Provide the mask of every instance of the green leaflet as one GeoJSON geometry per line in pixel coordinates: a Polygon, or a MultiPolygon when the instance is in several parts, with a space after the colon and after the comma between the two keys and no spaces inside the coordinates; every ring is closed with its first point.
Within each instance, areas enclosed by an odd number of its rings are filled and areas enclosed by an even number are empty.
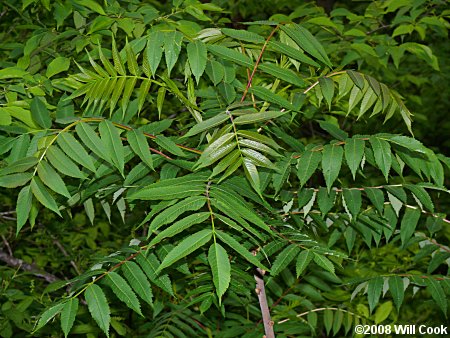
{"type": "Polygon", "coordinates": [[[71,196],[64,182],[56,171],[45,161],[41,161],[37,166],[37,170],[39,177],[45,185],[54,191],[68,198],[72,197],[71,196]]]}
{"type": "Polygon", "coordinates": [[[409,189],[425,208],[432,212],[434,212],[434,205],[432,200],[430,196],[426,190],[422,187],[417,185],[415,185],[408,184],[404,186],[408,189],[409,189]]]}
{"type": "Polygon", "coordinates": [[[129,43],[128,42],[128,38],[126,41],[125,50],[127,59],[127,63],[128,69],[130,73],[131,74],[136,76],[140,74],[140,70],[136,60],[136,57],[129,43]]]}
{"type": "Polygon", "coordinates": [[[76,162],[93,172],[97,171],[93,160],[88,154],[83,146],[77,141],[73,135],[67,132],[63,132],[58,135],[57,142],[61,149],[71,158],[76,162]]]}
{"type": "Polygon", "coordinates": [[[404,284],[402,278],[398,276],[391,276],[393,277],[389,277],[389,289],[397,309],[397,313],[399,311],[404,299],[404,284]]]}
{"type": "Polygon", "coordinates": [[[355,181],[356,173],[359,166],[364,155],[364,150],[365,144],[364,140],[356,138],[350,138],[352,139],[347,139],[344,147],[345,153],[345,157],[348,167],[349,167],[355,181]]]}
{"type": "Polygon", "coordinates": [[[146,165],[151,169],[153,169],[153,163],[152,158],[147,141],[146,137],[141,131],[133,129],[127,132],[127,138],[128,142],[133,150],[146,165]]]}
{"type": "Polygon", "coordinates": [[[105,120],[99,123],[99,130],[101,137],[102,142],[105,144],[107,152],[111,155],[111,159],[115,166],[123,176],[124,174],[124,151],[121,139],[119,133],[114,125],[109,120],[105,120]]]}
{"type": "Polygon", "coordinates": [[[26,222],[30,213],[32,205],[32,195],[30,186],[26,186],[21,189],[18,195],[17,203],[16,205],[17,225],[16,230],[16,234],[18,234],[23,226],[26,222]]]}
{"type": "Polygon", "coordinates": [[[340,127],[332,123],[324,121],[319,121],[319,124],[322,129],[326,131],[331,135],[337,139],[343,141],[348,138],[348,134],[344,131],[339,128],[340,127]]]}
{"type": "Polygon", "coordinates": [[[110,314],[110,309],[106,298],[103,291],[99,286],[95,284],[90,284],[86,289],[84,294],[88,307],[89,311],[91,315],[98,325],[106,335],[109,338],[110,314]]]}
{"type": "Polygon", "coordinates": [[[37,331],[47,324],[48,322],[61,312],[64,306],[64,303],[60,303],[51,307],[42,313],[38,321],[36,326],[33,331],[33,332],[37,331]]]}
{"type": "Polygon", "coordinates": [[[30,186],[33,193],[33,194],[40,203],[47,208],[53,211],[61,217],[62,217],[56,202],[51,195],[47,190],[43,184],[39,177],[34,177],[31,182],[30,186]]]}
{"type": "Polygon", "coordinates": [[[92,127],[86,123],[82,122],[77,124],[75,128],[78,136],[85,145],[95,154],[100,158],[101,158],[108,162],[111,162],[111,159],[105,145],[98,135],[97,135],[92,127]]]}
{"type": "Polygon", "coordinates": [[[4,176],[13,173],[20,173],[24,172],[34,166],[38,163],[38,159],[35,157],[26,157],[18,160],[12,163],[8,166],[6,168],[2,168],[0,171],[0,176],[4,176]]]}
{"type": "Polygon", "coordinates": [[[137,256],[136,260],[150,281],[172,296],[174,295],[170,279],[167,274],[158,276],[157,272],[158,266],[159,268],[160,263],[155,255],[151,254],[147,256],[143,254],[137,256]]]}
{"type": "Polygon", "coordinates": [[[150,67],[151,72],[154,76],[161,60],[163,51],[164,35],[161,31],[154,31],[150,33],[147,43],[146,50],[146,55],[148,63],[150,67]]]}
{"type": "Polygon", "coordinates": [[[261,152],[269,154],[275,157],[280,157],[281,155],[262,143],[252,140],[244,139],[240,139],[238,143],[242,148],[242,146],[250,148],[254,150],[257,150],[261,152]]]}
{"type": "Polygon", "coordinates": [[[344,189],[343,192],[343,197],[345,201],[345,203],[348,209],[353,217],[356,218],[361,208],[362,204],[362,202],[361,191],[356,189],[344,189]]]}
{"type": "Polygon", "coordinates": [[[226,155],[230,152],[236,147],[236,143],[233,141],[235,137],[233,133],[227,133],[216,140],[210,144],[208,146],[203,152],[198,161],[196,165],[200,168],[205,167],[213,163],[226,155]]]}
{"type": "Polygon", "coordinates": [[[368,291],[367,289],[368,300],[370,311],[370,313],[372,313],[374,308],[375,308],[379,301],[383,287],[384,282],[382,277],[378,276],[379,277],[372,278],[368,283],[368,291]]]}
{"type": "Polygon", "coordinates": [[[249,68],[253,67],[253,63],[249,57],[235,50],[219,45],[208,45],[207,47],[209,51],[218,56],[227,60],[233,61],[234,62],[238,64],[249,68]]]}
{"type": "Polygon", "coordinates": [[[64,57],[57,57],[51,61],[48,65],[45,76],[49,78],[57,74],[68,70],[70,66],[70,61],[68,58],[64,57]]]}
{"type": "Polygon", "coordinates": [[[296,42],[299,47],[309,54],[313,56],[331,68],[332,65],[323,47],[313,35],[307,30],[299,25],[293,24],[287,25],[282,25],[281,28],[286,34],[296,42]]]}
{"type": "Polygon", "coordinates": [[[67,337],[70,331],[73,326],[78,309],[79,302],[77,298],[72,298],[65,303],[61,313],[61,329],[63,330],[65,337],[67,337]]]}
{"type": "Polygon", "coordinates": [[[214,60],[212,60],[207,63],[205,70],[206,73],[215,86],[221,82],[225,74],[225,72],[224,68],[222,64],[214,60]]]}
{"type": "Polygon", "coordinates": [[[278,79],[280,79],[297,86],[303,88],[307,86],[307,83],[301,78],[292,70],[283,68],[277,65],[270,63],[264,63],[259,65],[259,69],[266,73],[271,75],[278,79]]]}
{"type": "Polygon", "coordinates": [[[290,46],[280,42],[271,40],[268,44],[268,49],[284,54],[296,60],[309,65],[319,68],[321,64],[319,64],[309,57],[303,53],[303,51],[294,48],[290,46]]]}
{"type": "Polygon", "coordinates": [[[210,247],[208,253],[208,261],[211,268],[214,283],[219,301],[221,303],[221,298],[227,290],[230,283],[231,275],[231,267],[227,252],[221,245],[217,243],[213,243],[210,247]]]}
{"type": "Polygon", "coordinates": [[[421,142],[413,138],[405,136],[397,135],[394,136],[386,139],[388,141],[392,144],[397,147],[397,149],[400,147],[405,148],[411,151],[426,154],[426,149],[421,142]]]}
{"type": "Polygon", "coordinates": [[[405,247],[412,235],[413,235],[420,217],[421,213],[419,209],[407,208],[406,209],[404,215],[401,222],[400,233],[401,240],[402,244],[402,247],[405,248],[405,247]]]}
{"type": "Polygon", "coordinates": [[[193,136],[198,134],[204,131],[210,130],[212,128],[217,126],[230,119],[229,115],[225,113],[220,113],[215,116],[209,119],[201,121],[201,122],[197,124],[189,130],[190,131],[183,136],[185,138],[193,136]]]}
{"type": "Polygon", "coordinates": [[[287,100],[284,98],[274,93],[268,89],[260,86],[253,86],[248,90],[252,93],[264,100],[275,104],[283,108],[286,108],[290,110],[297,111],[299,110],[287,100]]]}
{"type": "Polygon", "coordinates": [[[165,60],[166,62],[168,75],[170,76],[170,73],[178,59],[181,49],[182,42],[183,38],[183,34],[177,31],[164,32],[164,46],[165,60]]]}
{"type": "Polygon", "coordinates": [[[206,67],[207,55],[207,49],[205,44],[200,40],[196,40],[187,45],[187,53],[190,66],[192,73],[196,79],[197,85],[206,67]]]}
{"type": "Polygon", "coordinates": [[[332,185],[338,176],[341,166],[343,156],[343,152],[344,152],[342,147],[338,145],[325,145],[323,149],[322,158],[322,165],[323,173],[327,187],[329,192],[332,186],[332,185]]]}
{"type": "Polygon", "coordinates": [[[183,240],[169,252],[162,262],[157,271],[158,273],[165,268],[170,266],[174,263],[180,259],[184,258],[196,250],[204,245],[209,242],[212,236],[212,231],[209,229],[204,229],[187,237],[183,240]]]}
{"type": "Polygon", "coordinates": [[[271,267],[271,276],[276,276],[286,268],[298,254],[300,251],[300,247],[296,244],[290,244],[290,245],[283,249],[277,256],[271,267]]]}
{"type": "Polygon", "coordinates": [[[315,263],[327,271],[332,273],[334,276],[335,272],[335,269],[333,263],[326,257],[320,254],[313,252],[314,256],[313,259],[315,263]]]}
{"type": "Polygon", "coordinates": [[[123,274],[132,288],[139,297],[150,305],[153,305],[152,300],[153,296],[151,286],[146,276],[139,266],[135,262],[131,261],[126,261],[121,267],[123,274]]]}
{"type": "Polygon", "coordinates": [[[114,67],[117,72],[121,75],[123,76],[126,75],[126,71],[125,69],[123,60],[122,60],[119,52],[116,45],[115,39],[113,37],[112,42],[112,54],[114,67]]]}
{"type": "Polygon", "coordinates": [[[75,163],[67,156],[64,153],[60,148],[55,145],[51,145],[48,149],[46,154],[47,158],[54,168],[63,174],[69,176],[81,179],[86,179],[87,177],[83,174],[75,163]]]}
{"type": "Polygon", "coordinates": [[[224,34],[232,38],[249,42],[253,43],[260,44],[265,42],[265,39],[261,36],[255,33],[249,31],[233,29],[226,28],[222,28],[221,30],[223,34],[224,34]]]}
{"type": "Polygon", "coordinates": [[[364,77],[359,73],[352,70],[348,70],[347,73],[355,85],[362,91],[365,85],[364,77]]]}
{"type": "Polygon", "coordinates": [[[182,201],[175,204],[164,210],[154,218],[150,225],[149,234],[154,231],[158,230],[161,226],[172,222],[176,219],[182,214],[187,211],[194,211],[198,210],[204,206],[207,200],[205,196],[191,196],[182,201]]]}
{"type": "Polygon", "coordinates": [[[240,150],[243,156],[244,154],[244,160],[247,159],[251,160],[252,163],[257,166],[266,167],[270,169],[276,169],[276,168],[270,160],[265,156],[259,152],[252,149],[246,148],[244,148],[240,150]]]}
{"type": "Polygon", "coordinates": [[[324,325],[326,330],[327,336],[330,336],[330,334],[333,324],[333,311],[329,309],[325,309],[327,310],[324,310],[324,325]]]}
{"type": "Polygon", "coordinates": [[[199,213],[192,214],[176,222],[167,228],[158,233],[156,237],[151,240],[148,246],[151,247],[157,244],[166,238],[171,237],[189,228],[194,225],[201,223],[210,217],[210,212],[201,212],[199,213]]]}
{"type": "Polygon", "coordinates": [[[314,254],[309,250],[304,250],[298,255],[296,265],[296,274],[297,278],[301,276],[301,275],[312,260],[314,256],[314,254]]]}
{"type": "Polygon", "coordinates": [[[37,97],[34,97],[30,105],[31,116],[36,123],[43,128],[47,129],[51,128],[52,124],[52,121],[48,110],[45,104],[42,100],[37,97]]]}
{"type": "Polygon", "coordinates": [[[320,162],[321,162],[322,156],[321,152],[317,151],[313,151],[309,149],[304,152],[298,160],[297,170],[297,174],[301,184],[301,186],[305,185],[309,179],[316,170],[320,162]]]}
{"type": "Polygon", "coordinates": [[[183,157],[187,155],[177,146],[175,142],[174,142],[169,138],[162,135],[158,135],[154,141],[160,146],[164,149],[177,156],[183,157]]]}
{"type": "Polygon", "coordinates": [[[255,266],[260,268],[266,271],[270,271],[270,270],[260,263],[256,257],[251,254],[248,250],[235,239],[231,236],[226,233],[219,230],[217,232],[216,230],[216,235],[221,241],[229,246],[234,250],[241,256],[249,262],[255,266]]]}
{"type": "Polygon", "coordinates": [[[147,186],[133,193],[128,196],[129,199],[156,200],[171,200],[179,198],[183,198],[204,193],[206,188],[206,183],[208,179],[208,175],[202,174],[189,174],[179,178],[167,179],[147,186]]]}
{"type": "Polygon", "coordinates": [[[234,119],[234,123],[237,125],[241,125],[255,123],[268,120],[274,119],[279,117],[287,113],[287,111],[264,111],[266,112],[256,113],[252,113],[239,116],[234,119]]]}
{"type": "Polygon", "coordinates": [[[319,208],[323,215],[327,214],[330,210],[331,210],[335,203],[336,195],[336,191],[332,190],[328,193],[326,188],[322,187],[320,187],[317,196],[319,208]]]}
{"type": "Polygon", "coordinates": [[[260,196],[261,194],[261,187],[259,174],[257,168],[255,164],[251,158],[244,158],[243,161],[243,165],[246,176],[251,185],[260,196]]]}
{"type": "Polygon", "coordinates": [[[116,296],[130,308],[142,316],[142,314],[139,301],[137,297],[129,285],[125,280],[125,279],[115,272],[108,272],[105,278],[105,282],[112,290],[116,296]]]}
{"type": "Polygon", "coordinates": [[[0,187],[11,188],[17,188],[17,187],[25,185],[27,182],[31,180],[32,176],[32,174],[28,172],[24,172],[26,173],[18,173],[2,176],[0,178],[0,187]]]}
{"type": "Polygon", "coordinates": [[[447,298],[445,293],[439,281],[435,280],[432,275],[430,277],[425,279],[425,282],[427,286],[427,290],[441,309],[446,317],[447,317],[447,298]]]}
{"type": "Polygon", "coordinates": [[[381,189],[371,188],[365,188],[364,190],[367,196],[378,211],[381,214],[383,214],[384,206],[384,195],[382,190],[381,189]]]}
{"type": "Polygon", "coordinates": [[[369,140],[372,146],[376,164],[380,169],[385,177],[386,181],[388,181],[388,177],[392,162],[391,148],[388,142],[380,138],[375,136],[371,136],[369,140]]]}
{"type": "Polygon", "coordinates": [[[325,100],[328,104],[329,109],[331,110],[331,105],[334,94],[334,81],[331,79],[326,77],[323,77],[319,78],[319,84],[323,95],[325,99],[325,100]]]}

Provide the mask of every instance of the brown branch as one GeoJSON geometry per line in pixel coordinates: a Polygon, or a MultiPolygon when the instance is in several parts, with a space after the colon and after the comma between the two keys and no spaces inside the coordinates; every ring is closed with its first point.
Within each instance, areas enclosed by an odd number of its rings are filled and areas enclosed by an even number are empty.
{"type": "Polygon", "coordinates": [[[0,261],[4,262],[9,266],[15,268],[21,269],[34,275],[39,278],[43,278],[46,282],[51,283],[59,280],[59,278],[51,274],[41,270],[33,264],[29,264],[20,259],[14,257],[8,254],[1,250],[0,251],[0,261]]]}
{"type": "Polygon", "coordinates": [[[264,281],[263,277],[266,271],[257,268],[254,276],[256,283],[256,287],[255,291],[258,297],[259,302],[261,310],[265,333],[265,338],[275,338],[274,329],[273,330],[274,323],[271,319],[270,312],[266,296],[265,289],[264,281]]]}
{"type": "Polygon", "coordinates": [[[243,102],[252,83],[253,78],[256,72],[258,66],[261,60],[263,54],[266,48],[268,43],[275,33],[279,27],[279,25],[277,25],[272,31],[266,40],[264,44],[258,57],[252,72],[249,78],[247,85],[241,98],[241,102],[243,102]]]}

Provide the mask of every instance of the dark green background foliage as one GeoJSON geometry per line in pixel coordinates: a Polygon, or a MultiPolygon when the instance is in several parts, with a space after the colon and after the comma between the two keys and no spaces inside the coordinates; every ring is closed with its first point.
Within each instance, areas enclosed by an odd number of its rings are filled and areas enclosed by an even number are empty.
{"type": "Polygon", "coordinates": [[[257,268],[265,270],[266,293],[277,337],[352,335],[355,324],[415,324],[439,325],[448,322],[450,231],[449,210],[450,122],[447,117],[449,72],[448,18],[450,14],[445,1],[430,0],[380,1],[249,1],[25,0],[3,0],[0,9],[0,337],[84,335],[88,337],[260,337],[264,334],[254,277],[257,268]]]}

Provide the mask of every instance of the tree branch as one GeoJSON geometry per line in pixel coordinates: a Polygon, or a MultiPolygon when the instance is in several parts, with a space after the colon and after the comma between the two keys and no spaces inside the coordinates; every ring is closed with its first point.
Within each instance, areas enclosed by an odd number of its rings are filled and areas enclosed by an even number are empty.
{"type": "Polygon", "coordinates": [[[274,326],[274,322],[271,320],[270,311],[269,309],[265,291],[265,287],[263,278],[265,271],[258,268],[254,276],[256,283],[256,288],[255,290],[258,297],[263,319],[265,334],[264,338],[275,338],[273,326],[274,326]]]}
{"type": "Polygon", "coordinates": [[[43,278],[46,282],[51,283],[59,280],[59,278],[51,274],[41,270],[34,265],[35,264],[30,264],[26,263],[22,260],[14,257],[8,254],[2,250],[0,250],[0,260],[8,265],[8,266],[21,269],[34,275],[39,278],[43,278]]]}

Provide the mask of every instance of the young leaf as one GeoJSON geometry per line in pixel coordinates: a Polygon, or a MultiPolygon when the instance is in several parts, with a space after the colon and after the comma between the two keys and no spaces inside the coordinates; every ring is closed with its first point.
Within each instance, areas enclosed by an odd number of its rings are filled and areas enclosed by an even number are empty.
{"type": "Polygon", "coordinates": [[[64,306],[64,303],[60,303],[51,307],[42,313],[40,317],[34,330],[34,332],[38,330],[44,326],[52,319],[58,314],[61,312],[64,306]]]}
{"type": "Polygon", "coordinates": [[[105,120],[99,123],[99,130],[101,137],[102,142],[104,142],[106,149],[111,156],[112,161],[123,177],[124,167],[124,151],[121,139],[119,133],[114,125],[109,120],[105,120]]]}
{"type": "Polygon", "coordinates": [[[378,303],[380,298],[383,287],[383,278],[378,276],[378,277],[373,278],[369,281],[368,286],[368,300],[370,312],[371,313],[378,303]]]}
{"type": "Polygon", "coordinates": [[[362,204],[361,191],[356,189],[344,189],[343,192],[343,198],[345,199],[345,203],[350,212],[354,218],[356,218],[361,208],[362,204]]]}
{"type": "Polygon", "coordinates": [[[146,276],[139,266],[135,262],[127,261],[121,268],[125,277],[137,295],[150,305],[152,305],[152,300],[153,296],[151,286],[146,276]]]}
{"type": "Polygon", "coordinates": [[[163,51],[164,35],[161,31],[154,31],[150,33],[147,43],[146,54],[147,59],[152,74],[155,75],[161,60],[163,51]]]}
{"type": "Polygon", "coordinates": [[[264,87],[258,86],[252,86],[249,91],[257,96],[262,99],[269,102],[274,103],[280,107],[290,109],[288,110],[298,111],[298,109],[287,100],[279,95],[276,94],[264,87]]]}
{"type": "Polygon", "coordinates": [[[306,183],[315,171],[320,163],[322,158],[322,154],[318,151],[306,150],[301,156],[298,160],[298,164],[297,168],[298,168],[297,174],[299,178],[301,186],[305,185],[306,183]]]}
{"type": "Polygon", "coordinates": [[[329,192],[332,186],[332,185],[337,177],[338,177],[341,166],[343,154],[343,148],[337,145],[328,145],[330,144],[324,146],[323,150],[322,159],[322,165],[323,173],[327,187],[329,192]]]}
{"type": "Polygon", "coordinates": [[[77,124],[75,128],[78,136],[82,141],[94,154],[108,162],[111,162],[110,156],[106,149],[106,147],[101,139],[100,139],[91,126],[86,123],[82,122],[77,124]]]}
{"type": "Polygon", "coordinates": [[[33,194],[40,203],[47,208],[53,211],[57,214],[62,217],[62,216],[56,203],[56,202],[47,190],[43,184],[39,177],[34,177],[31,182],[30,186],[33,193],[33,194]]]}
{"type": "Polygon", "coordinates": [[[299,47],[309,54],[313,56],[331,68],[332,65],[323,47],[313,35],[306,29],[299,25],[293,24],[283,25],[282,24],[281,28],[286,34],[296,42],[299,47]]]}
{"type": "Polygon", "coordinates": [[[37,124],[43,128],[48,129],[52,126],[52,121],[48,110],[45,104],[42,100],[37,97],[34,97],[30,105],[31,115],[33,119],[37,124]]]}
{"type": "Polygon", "coordinates": [[[270,270],[260,263],[256,257],[251,254],[248,250],[235,239],[230,235],[226,233],[219,230],[217,230],[216,235],[221,241],[229,246],[234,250],[241,256],[249,262],[258,267],[266,271],[270,271],[270,270]]]}
{"type": "Polygon", "coordinates": [[[141,131],[133,129],[127,132],[127,139],[130,145],[133,150],[139,157],[149,168],[153,169],[153,163],[152,158],[147,141],[146,137],[141,131]]]}
{"type": "Polygon", "coordinates": [[[225,74],[225,72],[224,68],[222,64],[214,60],[210,60],[207,64],[205,69],[206,73],[215,86],[217,86],[217,84],[221,82],[225,74]]]}
{"type": "Polygon", "coordinates": [[[221,58],[232,61],[236,63],[246,67],[251,68],[253,67],[253,63],[249,57],[235,50],[226,47],[221,45],[208,45],[208,50],[221,58]]]}
{"type": "Polygon", "coordinates": [[[291,244],[278,254],[273,264],[272,265],[271,272],[271,276],[275,276],[277,275],[285,269],[292,261],[297,255],[300,251],[300,247],[296,244],[291,244]]]}
{"type": "Polygon", "coordinates": [[[159,229],[163,225],[168,224],[172,222],[176,219],[182,214],[187,211],[194,211],[198,210],[204,206],[206,202],[206,196],[191,196],[171,206],[163,211],[158,215],[154,219],[150,225],[149,232],[150,233],[159,229]]]}
{"type": "Polygon", "coordinates": [[[72,197],[71,196],[64,182],[56,171],[45,161],[41,161],[37,166],[37,170],[39,177],[45,185],[54,191],[68,198],[72,197]]]}
{"type": "Polygon", "coordinates": [[[165,268],[170,266],[180,259],[181,259],[187,256],[210,241],[213,232],[209,229],[205,229],[198,232],[187,237],[171,250],[163,260],[156,273],[158,273],[165,268]]]}
{"type": "Polygon", "coordinates": [[[31,191],[30,186],[26,186],[21,189],[18,195],[17,203],[16,205],[17,225],[16,230],[16,234],[18,234],[26,222],[29,216],[31,210],[32,204],[32,195],[31,191]]]}
{"type": "Polygon", "coordinates": [[[208,252],[208,259],[211,269],[214,283],[219,301],[221,303],[221,298],[228,288],[230,283],[231,275],[231,268],[230,263],[227,252],[221,245],[217,243],[213,243],[210,248],[208,252]]]}
{"type": "Polygon", "coordinates": [[[376,136],[372,136],[369,140],[372,146],[373,151],[375,159],[377,165],[385,176],[386,181],[388,181],[389,172],[392,162],[391,148],[388,142],[376,136]]]}
{"type": "Polygon", "coordinates": [[[413,235],[420,217],[421,213],[419,209],[407,208],[401,222],[400,233],[401,240],[403,248],[405,246],[411,237],[413,235]]]}
{"type": "Polygon", "coordinates": [[[116,296],[130,308],[142,316],[142,314],[139,301],[133,291],[129,285],[125,280],[125,279],[115,272],[108,272],[105,278],[105,281],[112,290],[116,296]]]}
{"type": "Polygon", "coordinates": [[[90,313],[93,318],[97,323],[104,333],[109,337],[110,315],[110,309],[106,298],[102,289],[96,284],[91,284],[86,288],[85,293],[85,297],[88,307],[90,313]]]}
{"type": "Polygon", "coordinates": [[[389,277],[389,289],[397,309],[398,314],[404,299],[404,286],[402,278],[398,276],[391,276],[393,277],[389,277]]]}
{"type": "Polygon", "coordinates": [[[300,277],[303,272],[312,260],[314,256],[314,254],[309,250],[304,250],[298,255],[296,265],[296,272],[297,278],[300,277]]]}
{"type": "Polygon", "coordinates": [[[207,55],[207,49],[204,43],[200,40],[196,40],[187,45],[187,53],[190,66],[192,73],[196,79],[197,85],[206,67],[207,55]]]}
{"type": "Polygon", "coordinates": [[[335,272],[335,269],[333,263],[326,257],[320,254],[314,252],[314,256],[313,258],[315,263],[327,271],[331,272],[334,276],[335,272]]]}
{"type": "Polygon", "coordinates": [[[183,231],[196,224],[202,223],[204,221],[209,218],[210,214],[209,212],[202,212],[198,213],[192,214],[176,222],[169,227],[165,229],[158,233],[156,237],[152,239],[148,246],[151,247],[157,244],[166,238],[171,237],[183,231]]]}
{"type": "Polygon", "coordinates": [[[440,283],[431,276],[430,277],[425,279],[425,282],[427,286],[427,290],[441,309],[446,317],[447,317],[447,298],[445,293],[440,283]]]}
{"type": "Polygon", "coordinates": [[[322,77],[320,78],[319,79],[319,84],[323,95],[325,99],[328,104],[330,111],[331,109],[331,105],[334,94],[334,81],[331,79],[326,77],[322,77]]]}
{"type": "Polygon", "coordinates": [[[93,172],[97,171],[96,170],[93,159],[89,156],[84,147],[77,141],[73,135],[67,132],[63,132],[59,134],[57,140],[58,144],[63,151],[76,162],[93,172]]]}
{"type": "Polygon", "coordinates": [[[360,164],[364,154],[365,141],[361,139],[355,138],[347,139],[344,147],[345,153],[345,158],[349,168],[353,176],[354,181],[356,177],[356,172],[360,164]]]}
{"type": "Polygon", "coordinates": [[[51,145],[48,149],[46,154],[47,158],[54,168],[63,174],[69,176],[81,179],[86,179],[87,177],[83,174],[75,163],[67,156],[64,153],[60,148],[55,145],[51,145]]]}
{"type": "Polygon", "coordinates": [[[170,73],[178,59],[181,50],[181,46],[183,38],[183,34],[177,31],[171,31],[169,32],[165,32],[164,37],[164,43],[165,61],[166,61],[168,76],[170,73]]]}
{"type": "Polygon", "coordinates": [[[72,327],[75,320],[78,309],[79,302],[77,298],[71,298],[70,300],[65,303],[61,313],[61,327],[64,333],[65,337],[67,337],[72,327]]]}

